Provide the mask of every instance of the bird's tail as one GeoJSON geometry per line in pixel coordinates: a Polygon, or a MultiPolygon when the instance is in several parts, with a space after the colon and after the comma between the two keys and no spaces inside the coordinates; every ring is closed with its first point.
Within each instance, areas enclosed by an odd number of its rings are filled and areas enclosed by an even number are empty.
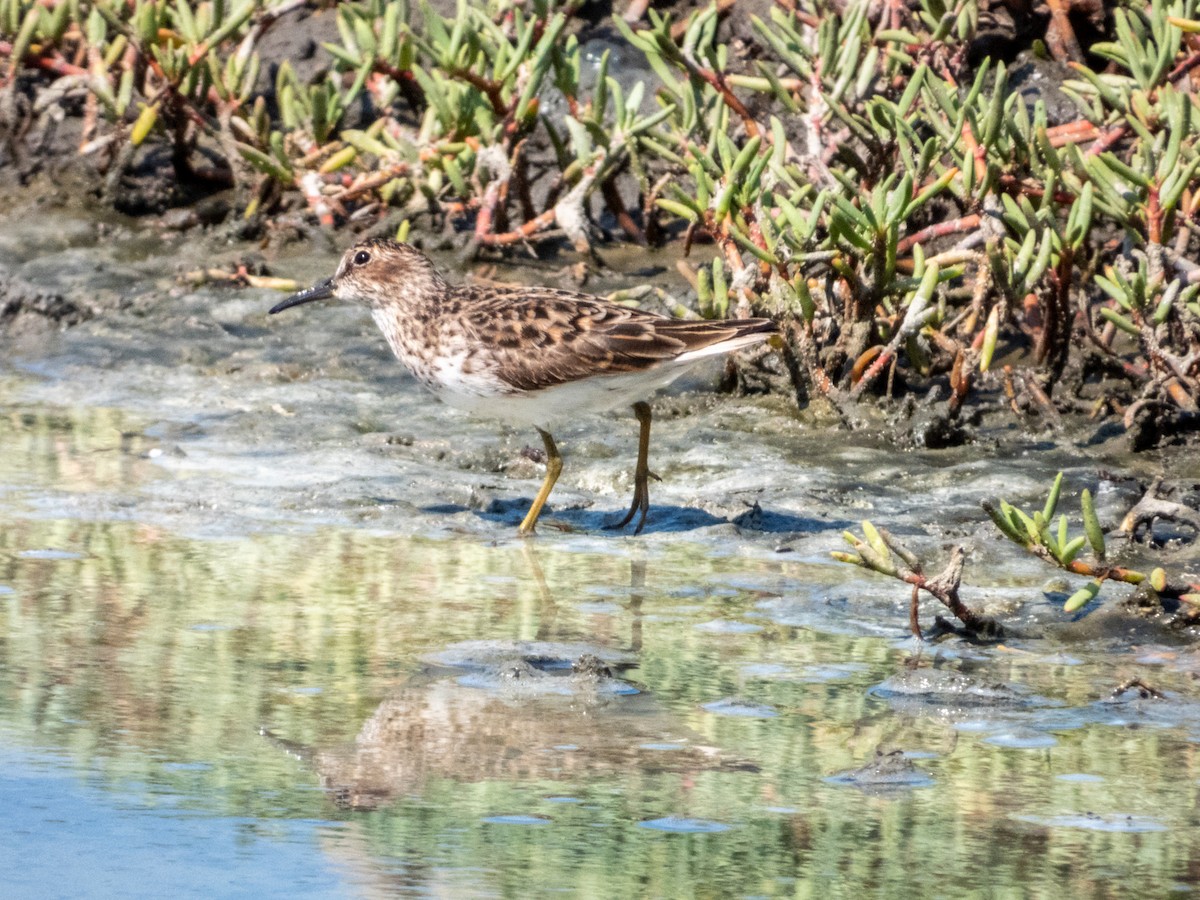
{"type": "Polygon", "coordinates": [[[676,358],[678,363],[685,363],[711,356],[732,352],[767,340],[778,332],[778,327],[774,321],[764,318],[737,320],[685,320],[672,322],[669,331],[670,336],[683,342],[690,348],[676,358]]]}

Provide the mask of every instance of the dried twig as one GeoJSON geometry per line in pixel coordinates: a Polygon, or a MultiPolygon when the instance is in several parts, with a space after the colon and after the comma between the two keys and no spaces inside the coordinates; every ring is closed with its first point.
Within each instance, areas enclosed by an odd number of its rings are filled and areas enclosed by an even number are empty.
{"type": "Polygon", "coordinates": [[[1160,518],[1190,527],[1200,535],[1200,513],[1183,504],[1160,498],[1159,493],[1163,479],[1155,479],[1135,506],[1124,516],[1118,530],[1134,538],[1142,526],[1150,526],[1154,520],[1160,518]]]}
{"type": "Polygon", "coordinates": [[[846,531],[845,537],[855,550],[855,554],[836,552],[832,556],[840,561],[852,563],[908,583],[914,587],[909,610],[910,627],[915,637],[921,638],[917,609],[917,594],[923,590],[935,597],[972,633],[979,636],[1000,637],[1004,630],[996,620],[973,611],[960,600],[959,592],[966,551],[960,546],[954,546],[948,563],[941,573],[933,577],[924,575],[922,562],[893,535],[885,529],[877,529],[868,522],[863,522],[865,541],[846,531]]]}

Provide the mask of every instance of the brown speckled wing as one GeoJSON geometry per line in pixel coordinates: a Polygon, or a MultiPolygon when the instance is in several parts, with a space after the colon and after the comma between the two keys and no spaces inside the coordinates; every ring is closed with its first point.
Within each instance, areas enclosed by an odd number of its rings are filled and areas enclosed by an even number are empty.
{"type": "Polygon", "coordinates": [[[650,370],[685,353],[699,350],[745,335],[774,333],[775,325],[768,319],[710,321],[677,319],[612,304],[590,295],[540,288],[505,289],[464,287],[454,290],[464,318],[495,365],[496,376],[519,391],[533,391],[601,374],[619,374],[650,370]]]}

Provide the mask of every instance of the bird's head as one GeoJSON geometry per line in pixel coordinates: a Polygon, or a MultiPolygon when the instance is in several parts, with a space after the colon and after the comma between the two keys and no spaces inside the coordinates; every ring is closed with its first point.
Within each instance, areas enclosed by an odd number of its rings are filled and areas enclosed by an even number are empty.
{"type": "Polygon", "coordinates": [[[330,298],[356,303],[374,309],[404,305],[410,301],[445,289],[446,285],[431,260],[420,251],[407,244],[384,239],[372,239],[358,243],[345,252],[334,275],[276,304],[269,312],[274,314],[295,306],[330,298]]]}

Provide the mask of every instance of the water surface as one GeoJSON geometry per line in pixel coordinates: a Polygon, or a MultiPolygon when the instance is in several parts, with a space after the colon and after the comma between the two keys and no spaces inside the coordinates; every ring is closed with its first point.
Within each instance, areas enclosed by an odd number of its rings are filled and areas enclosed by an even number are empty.
{"type": "MultiPolygon", "coordinates": [[[[1200,863],[1197,825],[1200,656],[1168,633],[1130,622],[1065,629],[1060,598],[1040,590],[1050,572],[995,537],[976,503],[998,493],[1028,503],[1059,467],[1075,487],[1098,486],[1095,464],[1075,447],[997,437],[958,451],[899,453],[885,441],[846,437],[795,414],[784,399],[716,399],[695,384],[656,403],[651,521],[640,539],[602,529],[627,506],[636,429],[630,416],[581,420],[560,438],[567,466],[538,539],[522,542],[513,532],[540,478],[529,435],[472,422],[430,402],[392,362],[367,319],[342,308],[268,321],[266,294],[179,289],[135,242],[98,248],[82,238],[72,247],[7,245],[7,259],[29,278],[95,278],[98,288],[157,298],[155,305],[14,345],[0,364],[0,788],[11,837],[0,844],[4,895],[376,896],[798,896],[1129,895],[1188,890],[1200,863]],[[950,640],[925,648],[914,671],[905,589],[828,560],[842,530],[866,516],[887,525],[935,561],[950,540],[969,547],[967,600],[1020,626],[999,646],[950,640]],[[1136,674],[1167,694],[1165,701],[1109,696],[1119,682],[1136,674]],[[596,657],[592,669],[571,674],[578,656],[596,657]]],[[[298,278],[321,275],[334,256],[297,264],[298,278]]],[[[1121,465],[1151,474],[1160,461],[1145,456],[1121,465]]]]}

